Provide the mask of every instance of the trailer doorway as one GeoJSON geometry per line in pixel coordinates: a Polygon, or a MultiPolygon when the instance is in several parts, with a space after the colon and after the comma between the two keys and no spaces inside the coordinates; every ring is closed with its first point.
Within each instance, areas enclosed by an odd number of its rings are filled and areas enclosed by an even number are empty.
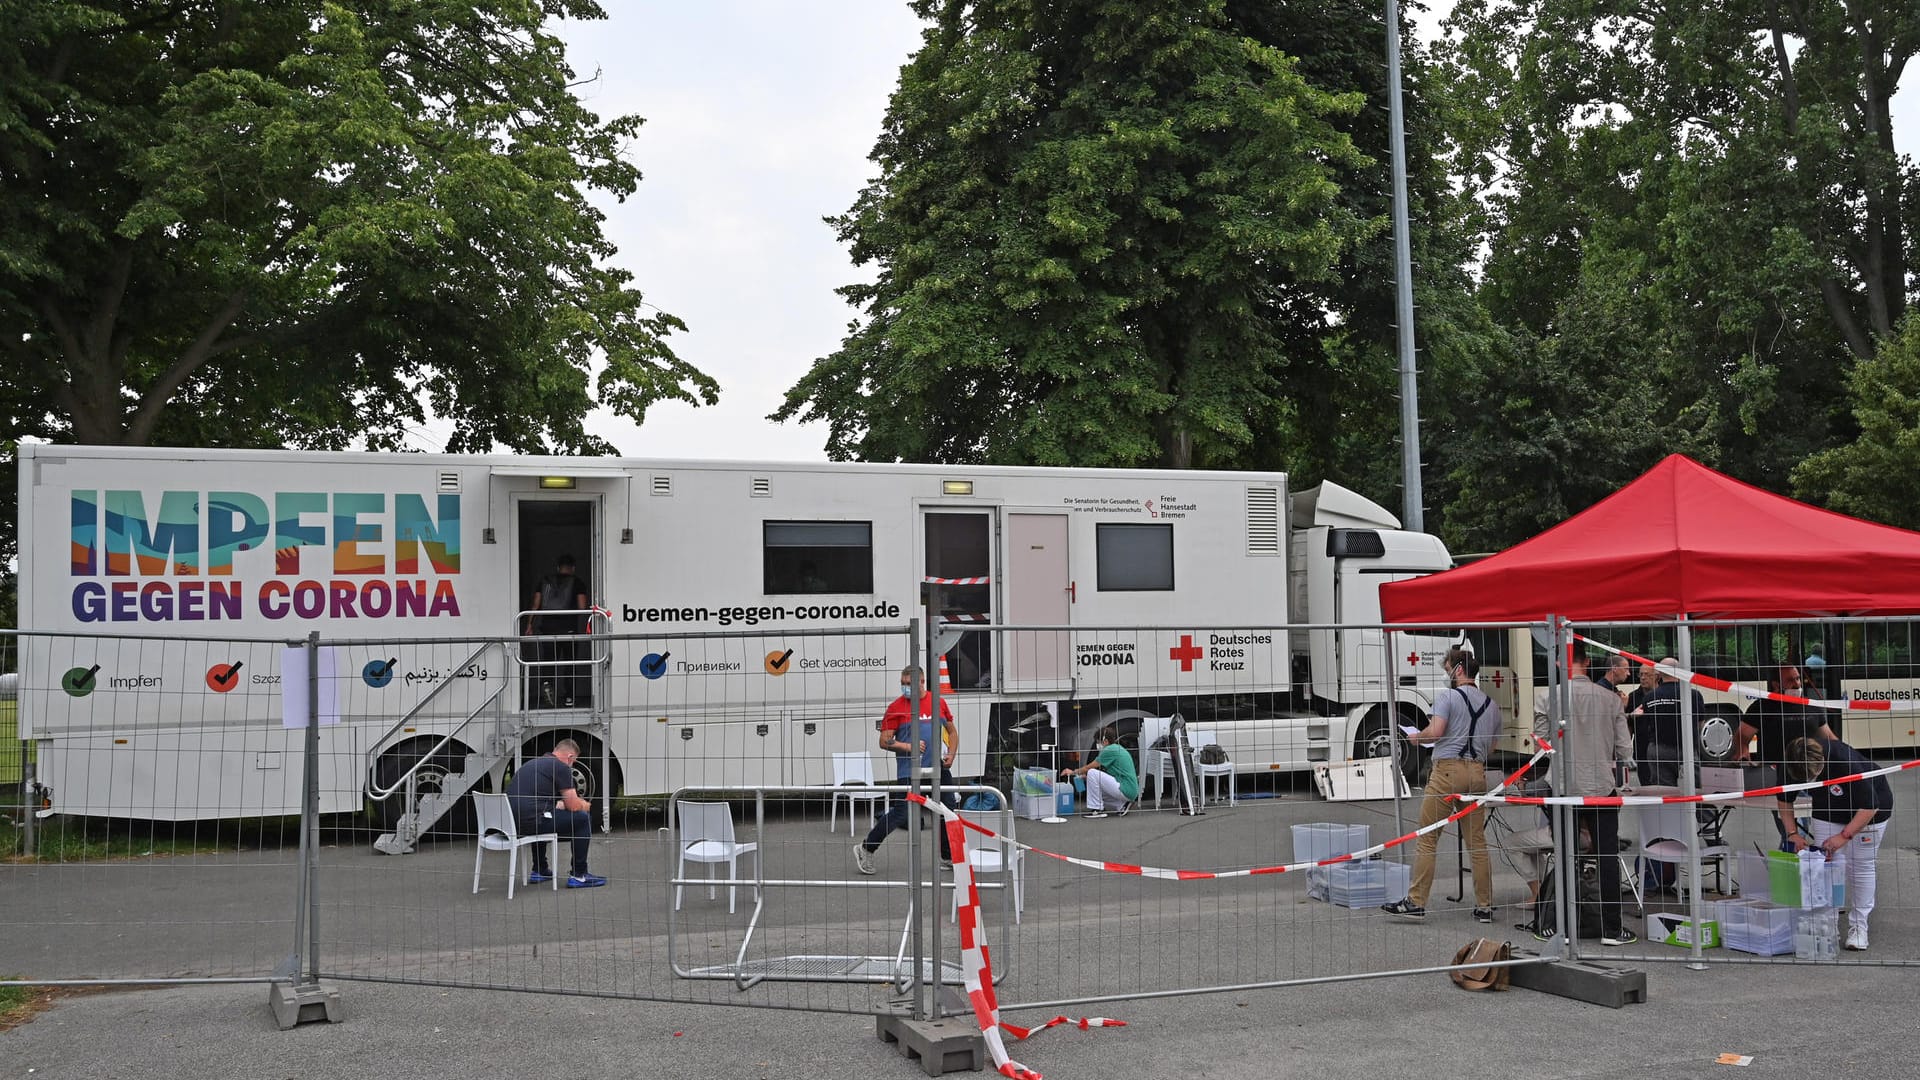
{"type": "MultiPolygon", "coordinates": [[[[511,609],[518,612],[531,609],[543,583],[562,557],[571,557],[590,604],[599,603],[600,575],[598,536],[599,498],[591,495],[565,499],[521,499],[516,506],[518,591],[511,609]]],[[[572,668],[529,668],[519,695],[526,710],[590,709],[595,698],[594,683],[585,640],[537,643],[528,647],[529,659],[579,659],[584,662],[572,668]]],[[[574,633],[585,633],[587,622],[584,617],[570,620],[574,633]]],[[[512,629],[517,635],[529,632],[525,623],[512,629]]],[[[535,633],[549,632],[536,626],[535,633]]]]}
{"type": "MultiPolygon", "coordinates": [[[[936,584],[934,614],[958,622],[993,623],[993,519],[991,511],[928,510],[924,512],[924,577],[945,582],[963,581],[967,584],[936,584]]],[[[994,684],[991,634],[984,632],[963,633],[960,641],[946,654],[952,684],[955,691],[990,690],[994,684]]]]}

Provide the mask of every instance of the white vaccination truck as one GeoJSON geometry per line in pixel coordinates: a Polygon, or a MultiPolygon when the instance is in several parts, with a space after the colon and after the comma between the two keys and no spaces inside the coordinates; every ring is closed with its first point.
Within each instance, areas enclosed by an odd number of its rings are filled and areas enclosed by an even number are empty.
{"type": "Polygon", "coordinates": [[[583,743],[579,782],[591,797],[668,792],[684,786],[830,783],[833,752],[877,751],[872,733],[909,657],[907,624],[928,612],[978,626],[947,647],[961,741],[955,775],[977,777],[1047,746],[1084,751],[1097,727],[1118,722],[1130,742],[1142,718],[1179,712],[1211,728],[1239,772],[1290,770],[1386,753],[1392,718],[1423,715],[1440,685],[1445,636],[1397,636],[1393,658],[1379,629],[1330,627],[1378,622],[1378,586],[1450,566],[1437,538],[1402,530],[1388,511],[1331,483],[1291,495],[1280,473],[827,463],[779,463],[26,445],[20,447],[21,732],[38,743],[38,776],[54,812],[176,821],[298,813],[303,732],[283,725],[278,681],[288,642],[319,632],[331,683],[322,729],[322,812],[349,812],[407,780],[419,813],[395,795],[374,804],[388,826],[414,836],[471,790],[496,787],[510,763],[567,735],[583,743]],[[573,554],[597,615],[578,617],[596,636],[571,643],[578,666],[555,668],[524,635],[532,597],[560,554],[573,554]]]}

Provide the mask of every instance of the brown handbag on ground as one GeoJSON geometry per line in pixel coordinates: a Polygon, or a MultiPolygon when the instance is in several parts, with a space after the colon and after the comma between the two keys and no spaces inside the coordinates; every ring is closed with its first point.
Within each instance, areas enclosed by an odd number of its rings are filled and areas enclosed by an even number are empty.
{"type": "Polygon", "coordinates": [[[1452,962],[1457,968],[1449,973],[1456,986],[1472,991],[1505,991],[1510,981],[1510,968],[1506,966],[1493,966],[1512,959],[1510,943],[1493,941],[1481,936],[1458,950],[1452,962]]]}

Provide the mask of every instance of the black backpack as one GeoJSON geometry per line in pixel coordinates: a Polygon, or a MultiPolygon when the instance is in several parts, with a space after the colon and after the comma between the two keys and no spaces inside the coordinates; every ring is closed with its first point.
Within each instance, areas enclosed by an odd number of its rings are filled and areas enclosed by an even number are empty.
{"type": "MultiPolygon", "coordinates": [[[[1603,919],[1597,868],[1591,859],[1577,859],[1575,865],[1579,882],[1575,915],[1579,938],[1596,939],[1603,935],[1603,919]]],[[[1557,860],[1549,862],[1533,914],[1533,925],[1552,937],[1557,926],[1558,913],[1557,860]]]]}

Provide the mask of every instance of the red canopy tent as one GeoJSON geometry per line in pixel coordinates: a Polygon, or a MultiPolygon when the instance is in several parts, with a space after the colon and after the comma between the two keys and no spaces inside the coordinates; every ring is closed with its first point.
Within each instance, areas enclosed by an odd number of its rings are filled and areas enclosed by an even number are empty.
{"type": "Polygon", "coordinates": [[[1762,619],[1831,615],[1884,615],[1920,613],[1920,534],[1833,513],[1752,487],[1676,453],[1608,498],[1530,540],[1463,568],[1383,586],[1380,596],[1385,622],[1430,626],[1474,622],[1538,622],[1551,614],[1586,621],[1671,618],[1677,616],[1762,619]]]}

